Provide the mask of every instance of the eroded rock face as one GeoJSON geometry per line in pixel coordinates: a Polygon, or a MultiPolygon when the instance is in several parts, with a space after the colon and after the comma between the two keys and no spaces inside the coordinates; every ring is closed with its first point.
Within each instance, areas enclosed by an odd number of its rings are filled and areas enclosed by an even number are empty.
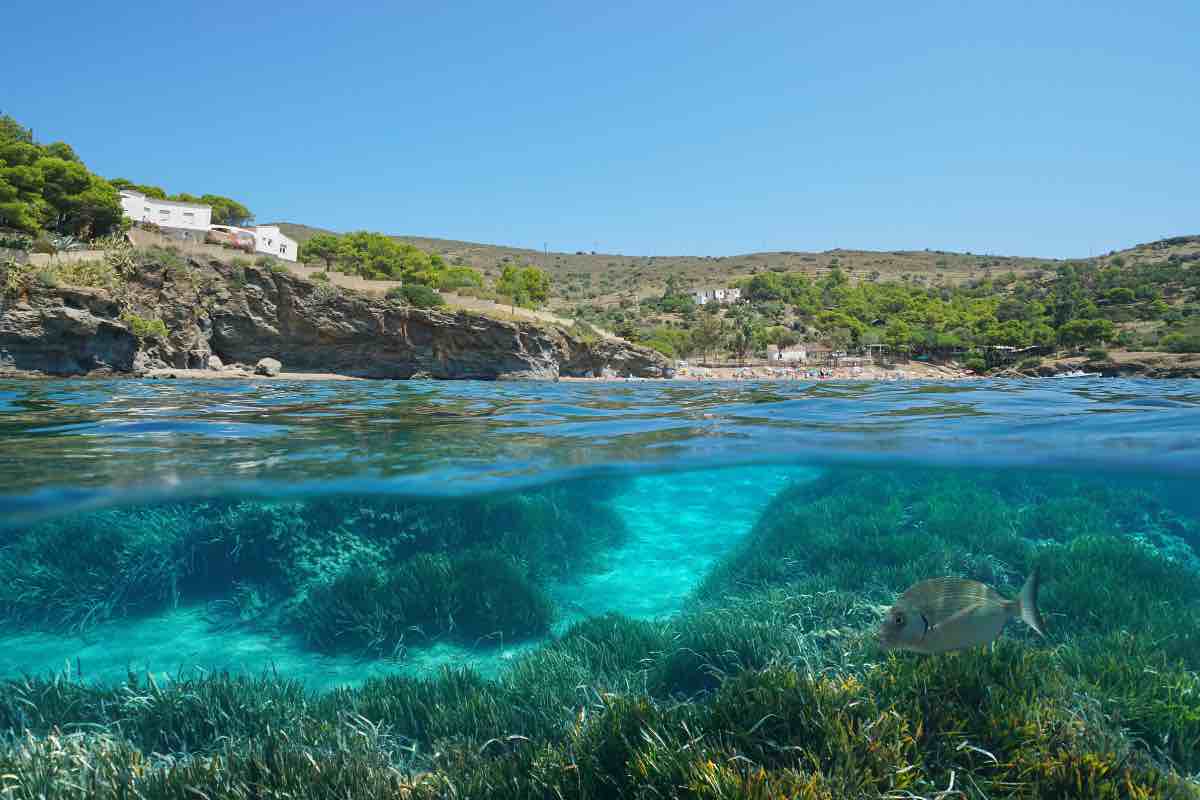
{"type": "Polygon", "coordinates": [[[286,273],[214,262],[192,262],[187,269],[142,268],[135,282],[123,289],[121,303],[102,290],[47,289],[23,298],[0,298],[0,369],[60,375],[102,371],[129,372],[155,367],[206,368],[214,355],[224,363],[256,364],[264,358],[278,359],[291,371],[336,373],[373,378],[409,378],[419,374],[440,378],[498,379],[598,375],[605,370],[623,376],[664,377],[670,367],[660,354],[619,340],[583,341],[553,326],[498,320],[467,312],[412,308],[381,298],[327,287],[286,273]],[[167,339],[139,341],[122,319],[122,311],[163,321],[170,333],[167,339]]]}
{"type": "Polygon", "coordinates": [[[130,372],[134,370],[140,342],[120,319],[120,308],[106,292],[100,290],[63,288],[51,290],[35,290],[21,297],[0,299],[0,372],[24,372],[57,375],[130,372]]]}

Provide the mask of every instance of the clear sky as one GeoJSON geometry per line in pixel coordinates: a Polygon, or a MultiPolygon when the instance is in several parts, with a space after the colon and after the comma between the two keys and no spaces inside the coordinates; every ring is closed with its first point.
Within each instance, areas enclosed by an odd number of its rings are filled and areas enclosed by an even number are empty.
{"type": "Polygon", "coordinates": [[[768,249],[948,249],[984,253],[1077,257],[1200,229],[1200,2],[798,2],[320,3],[52,3],[5,4],[0,108],[33,129],[39,141],[69,141],[94,171],[183,192],[228,194],[252,207],[260,222],[293,221],[340,230],[365,229],[571,251],[717,255],[768,249]]]}

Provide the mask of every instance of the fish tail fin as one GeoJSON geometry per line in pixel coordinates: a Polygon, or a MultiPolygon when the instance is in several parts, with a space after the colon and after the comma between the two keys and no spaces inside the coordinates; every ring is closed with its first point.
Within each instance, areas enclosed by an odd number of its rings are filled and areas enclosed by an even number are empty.
{"type": "Polygon", "coordinates": [[[1018,612],[1023,622],[1032,628],[1035,632],[1044,637],[1045,633],[1045,625],[1037,605],[1038,594],[1040,585],[1040,578],[1039,569],[1035,567],[1026,581],[1020,593],[1018,603],[1018,612]]]}

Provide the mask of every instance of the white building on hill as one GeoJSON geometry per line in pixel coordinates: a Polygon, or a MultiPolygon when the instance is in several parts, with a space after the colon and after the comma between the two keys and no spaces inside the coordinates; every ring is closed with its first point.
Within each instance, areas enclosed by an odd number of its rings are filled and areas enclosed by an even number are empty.
{"type": "Polygon", "coordinates": [[[741,299],[741,288],[728,288],[706,289],[693,292],[693,299],[697,305],[706,305],[711,302],[720,305],[734,303],[741,299]]]}
{"type": "Polygon", "coordinates": [[[169,237],[189,241],[202,242],[211,226],[212,207],[203,204],[163,200],[147,196],[142,193],[130,190],[122,190],[119,194],[124,216],[135,221],[155,224],[169,237]]]}
{"type": "Polygon", "coordinates": [[[807,348],[800,346],[796,346],[786,347],[781,349],[776,345],[772,344],[767,346],[767,356],[769,361],[796,362],[803,362],[807,360],[807,348]]]}
{"type": "Polygon", "coordinates": [[[297,261],[298,249],[298,243],[281,232],[278,226],[265,226],[256,226],[253,230],[256,240],[256,251],[260,253],[269,254],[281,259],[293,262],[297,261]]]}

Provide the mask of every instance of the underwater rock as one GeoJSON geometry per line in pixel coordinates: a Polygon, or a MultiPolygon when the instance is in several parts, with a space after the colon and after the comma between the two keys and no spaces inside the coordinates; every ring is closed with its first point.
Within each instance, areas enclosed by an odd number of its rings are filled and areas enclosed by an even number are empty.
{"type": "Polygon", "coordinates": [[[274,377],[280,374],[282,367],[281,362],[276,359],[267,357],[259,360],[255,367],[255,373],[259,375],[274,377]]]}

